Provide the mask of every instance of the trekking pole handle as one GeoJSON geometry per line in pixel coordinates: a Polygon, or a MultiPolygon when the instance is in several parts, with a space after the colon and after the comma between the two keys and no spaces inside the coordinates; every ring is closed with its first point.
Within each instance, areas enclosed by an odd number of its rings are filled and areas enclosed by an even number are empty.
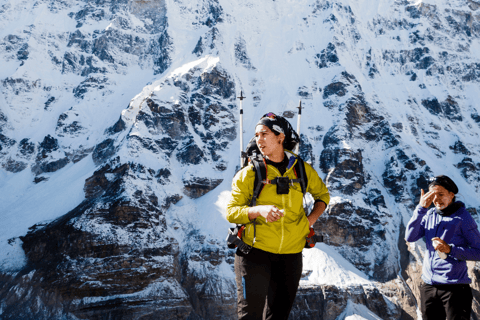
{"type": "Polygon", "coordinates": [[[243,165],[243,99],[245,99],[245,97],[243,95],[243,91],[241,91],[240,97],[237,98],[240,99],[240,169],[243,165]]]}
{"type": "MultiPolygon", "coordinates": [[[[299,102],[298,110],[297,127],[297,133],[300,139],[300,131],[301,117],[301,113],[302,109],[301,100],[299,102]]],[[[297,155],[299,151],[300,141],[299,141],[294,151],[297,155]]]]}

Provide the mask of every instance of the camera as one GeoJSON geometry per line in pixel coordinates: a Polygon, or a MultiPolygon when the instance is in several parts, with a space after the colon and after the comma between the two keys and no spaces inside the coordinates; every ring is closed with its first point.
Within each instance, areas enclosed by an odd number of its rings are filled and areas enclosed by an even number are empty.
{"type": "Polygon", "coordinates": [[[289,178],[287,177],[277,177],[276,180],[277,194],[288,194],[289,192],[289,178]]]}

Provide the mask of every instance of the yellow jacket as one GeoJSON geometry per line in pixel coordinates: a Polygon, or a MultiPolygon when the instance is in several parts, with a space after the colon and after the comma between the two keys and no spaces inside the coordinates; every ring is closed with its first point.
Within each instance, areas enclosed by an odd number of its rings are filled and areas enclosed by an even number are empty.
{"type": "MultiPolygon", "coordinates": [[[[257,205],[274,205],[280,209],[284,209],[284,217],[272,223],[267,223],[264,217],[260,216],[256,219],[256,238],[254,247],[268,252],[280,254],[291,254],[301,252],[304,248],[309,230],[309,224],[303,208],[303,194],[299,183],[294,183],[289,190],[289,194],[280,195],[276,193],[276,185],[266,184],[257,200],[257,205]]],[[[227,207],[227,220],[232,223],[246,225],[245,234],[242,240],[249,245],[253,245],[254,231],[253,223],[248,219],[248,210],[252,199],[255,176],[253,165],[249,165],[238,172],[235,176],[232,183],[232,195],[227,207]]],[[[328,205],[330,196],[327,188],[315,170],[305,162],[305,169],[308,181],[307,190],[315,200],[321,200],[328,205]]],[[[280,175],[279,171],[273,166],[267,164],[267,179],[272,180],[280,175]]],[[[297,179],[293,169],[296,163],[284,173],[283,177],[287,176],[291,179],[297,179]]],[[[285,151],[287,156],[291,157],[295,155],[289,151],[285,151]]]]}

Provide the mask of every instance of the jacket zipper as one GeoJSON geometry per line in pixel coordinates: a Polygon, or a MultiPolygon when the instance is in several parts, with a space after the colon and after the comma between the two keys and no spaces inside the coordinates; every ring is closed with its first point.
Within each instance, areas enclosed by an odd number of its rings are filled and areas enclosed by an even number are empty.
{"type": "MultiPolygon", "coordinates": [[[[433,217],[435,232],[434,237],[437,237],[438,230],[439,226],[443,219],[443,217],[440,217],[440,220],[437,225],[437,221],[436,214],[434,214],[433,217]]],[[[436,252],[434,248],[433,253],[431,259],[431,266],[430,264],[431,270],[431,280],[432,286],[434,283],[433,279],[434,275],[434,272],[433,265],[435,257],[436,252]]],[[[433,244],[431,244],[432,246],[433,248],[433,244]]],[[[429,241],[428,239],[425,240],[429,241]]],[[[431,243],[431,238],[430,241],[431,243]]]]}
{"type": "MultiPolygon", "coordinates": [[[[285,204],[285,195],[282,195],[282,203],[284,211],[284,217],[280,219],[282,220],[280,221],[281,225],[281,239],[278,250],[278,253],[280,253],[282,249],[284,240],[284,221],[285,216],[287,212],[285,204]]],[[[286,170],[286,171],[283,176],[280,173],[274,166],[272,166],[273,170],[275,170],[277,174],[277,176],[281,176],[283,177],[287,176],[288,178],[287,172],[293,169],[297,160],[297,158],[294,163],[290,169],[286,170]]],[[[289,194],[290,196],[290,191],[289,194]]]]}

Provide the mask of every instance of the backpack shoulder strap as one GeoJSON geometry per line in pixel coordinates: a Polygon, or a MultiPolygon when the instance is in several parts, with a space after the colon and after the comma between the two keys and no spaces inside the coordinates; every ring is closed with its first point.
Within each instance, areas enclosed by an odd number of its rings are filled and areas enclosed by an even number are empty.
{"type": "Polygon", "coordinates": [[[301,190],[302,188],[302,193],[305,195],[307,191],[308,181],[307,175],[306,173],[304,161],[298,156],[297,161],[294,167],[295,173],[300,180],[301,190]]]}
{"type": "Polygon", "coordinates": [[[256,206],[256,200],[259,196],[262,190],[263,190],[264,184],[265,183],[261,183],[266,180],[267,176],[267,169],[265,161],[262,156],[259,158],[255,158],[251,159],[255,173],[255,177],[253,189],[253,194],[251,204],[251,206],[256,206]]]}

